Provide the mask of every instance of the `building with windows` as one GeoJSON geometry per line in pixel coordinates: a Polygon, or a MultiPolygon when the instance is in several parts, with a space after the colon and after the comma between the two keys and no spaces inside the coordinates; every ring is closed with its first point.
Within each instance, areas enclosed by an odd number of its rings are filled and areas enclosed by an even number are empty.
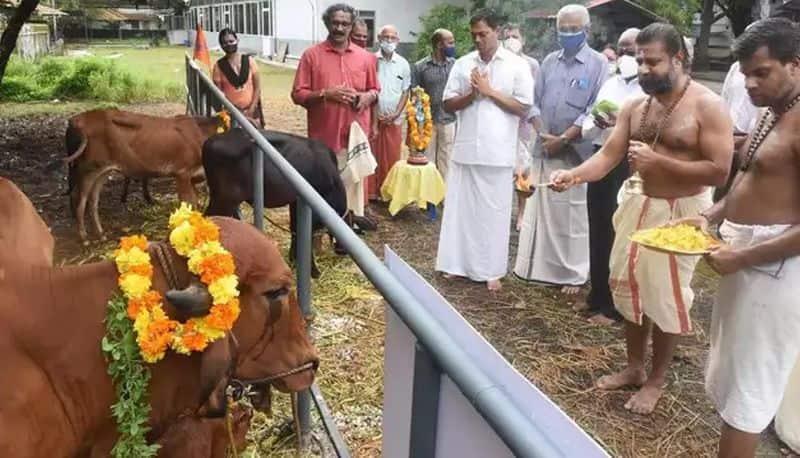
{"type": "MultiPolygon", "coordinates": [[[[199,21],[206,33],[210,48],[217,46],[217,32],[226,27],[234,28],[239,37],[241,50],[275,59],[296,59],[312,44],[324,39],[328,35],[321,17],[327,7],[341,1],[333,0],[190,0],[188,11],[182,16],[173,16],[168,20],[170,42],[174,44],[184,43],[190,45],[194,43],[194,26],[199,21]]],[[[370,28],[370,45],[374,42],[377,27],[390,23],[398,28],[402,44],[416,42],[416,34],[421,28],[419,18],[427,14],[433,6],[444,3],[463,6],[469,4],[468,0],[406,0],[402,2],[387,0],[352,0],[347,3],[354,7],[370,28]]]]}

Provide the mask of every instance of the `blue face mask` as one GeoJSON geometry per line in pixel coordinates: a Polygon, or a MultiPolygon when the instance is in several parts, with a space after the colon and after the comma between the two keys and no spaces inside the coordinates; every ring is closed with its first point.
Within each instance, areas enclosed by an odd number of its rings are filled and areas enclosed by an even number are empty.
{"type": "Polygon", "coordinates": [[[454,58],[456,55],[456,50],[455,46],[448,46],[443,49],[444,56],[450,58],[454,58]]]}
{"type": "Polygon", "coordinates": [[[574,33],[568,33],[558,32],[558,39],[561,46],[566,53],[571,53],[576,51],[582,46],[586,39],[586,32],[584,31],[574,33]]]}

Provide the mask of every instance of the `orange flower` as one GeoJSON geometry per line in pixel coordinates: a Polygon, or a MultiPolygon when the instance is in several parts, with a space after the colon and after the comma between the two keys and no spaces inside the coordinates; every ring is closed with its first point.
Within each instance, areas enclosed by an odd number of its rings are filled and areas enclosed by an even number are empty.
{"type": "Polygon", "coordinates": [[[153,268],[151,264],[142,264],[138,265],[131,266],[128,272],[130,274],[137,274],[148,278],[152,277],[153,273],[153,268]]]}
{"type": "Polygon", "coordinates": [[[190,223],[194,228],[194,242],[196,247],[206,242],[219,240],[219,229],[215,224],[198,213],[194,213],[190,218],[190,223]]]}
{"type": "Polygon", "coordinates": [[[129,318],[135,319],[138,314],[141,310],[151,310],[155,307],[160,305],[161,301],[161,296],[159,292],[155,291],[149,291],[141,297],[137,299],[130,299],[128,303],[127,312],[129,318]]]}
{"type": "Polygon", "coordinates": [[[181,339],[181,345],[190,351],[202,351],[207,347],[208,343],[204,336],[196,331],[194,323],[190,321],[183,325],[183,331],[180,337],[181,339]]]}
{"type": "Polygon", "coordinates": [[[211,309],[209,314],[205,319],[205,321],[208,325],[218,329],[231,329],[240,312],[238,299],[233,299],[226,304],[214,304],[211,309]]]}
{"type": "Polygon", "coordinates": [[[198,273],[201,277],[201,281],[207,285],[225,276],[235,274],[235,266],[232,256],[226,253],[217,253],[209,256],[202,260],[198,268],[198,273]]]}
{"type": "Polygon", "coordinates": [[[120,250],[125,251],[129,250],[134,247],[138,247],[143,251],[147,251],[147,241],[146,237],[139,235],[129,236],[121,237],[120,242],[120,250]]]}

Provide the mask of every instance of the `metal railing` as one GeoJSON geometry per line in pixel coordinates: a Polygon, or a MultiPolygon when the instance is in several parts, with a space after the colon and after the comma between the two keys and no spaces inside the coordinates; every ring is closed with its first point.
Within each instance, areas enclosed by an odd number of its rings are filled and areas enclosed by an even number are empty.
{"type": "MultiPolygon", "coordinates": [[[[387,301],[389,305],[412,332],[438,373],[447,375],[515,455],[521,457],[558,457],[565,456],[540,429],[529,415],[522,411],[499,385],[495,384],[489,376],[472,361],[468,355],[404,286],[399,283],[381,261],[314,189],[239,111],[228,100],[187,54],[186,59],[186,73],[189,105],[195,108],[195,113],[210,115],[214,104],[224,107],[258,146],[254,160],[254,211],[256,226],[263,228],[263,167],[264,154],[291,184],[298,194],[297,217],[297,275],[298,301],[304,314],[311,314],[310,272],[311,250],[311,222],[312,210],[349,254],[364,274],[387,301]]],[[[301,422],[305,421],[300,430],[308,431],[310,422],[309,396],[301,396],[301,422]]],[[[333,426],[332,438],[335,447],[341,437],[333,426]]],[[[320,393],[315,385],[311,391],[320,393]]],[[[331,431],[326,423],[326,430],[331,431]]]]}

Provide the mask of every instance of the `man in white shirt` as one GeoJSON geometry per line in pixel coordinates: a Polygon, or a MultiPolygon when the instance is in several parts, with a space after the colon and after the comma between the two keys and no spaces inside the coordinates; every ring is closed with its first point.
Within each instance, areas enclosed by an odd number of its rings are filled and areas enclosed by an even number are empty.
{"type": "Polygon", "coordinates": [[[371,135],[371,147],[377,161],[378,167],[375,174],[368,179],[368,191],[370,199],[379,199],[380,189],[391,168],[400,157],[403,140],[402,135],[402,122],[411,82],[411,73],[410,66],[407,60],[395,52],[399,39],[399,35],[396,28],[390,24],[382,27],[378,36],[379,44],[379,49],[376,54],[377,60],[377,74],[381,89],[378,100],[377,107],[373,109],[371,135]]]}
{"type": "Polygon", "coordinates": [[[736,174],[740,164],[738,152],[743,146],[748,136],[755,128],[760,111],[758,107],[754,106],[745,88],[745,78],[740,69],[740,63],[736,60],[731,66],[724,81],[721,93],[722,100],[728,108],[734,127],[734,153],[731,171],[726,186],[715,189],[714,200],[718,201],[726,194],[736,174]]]}
{"type": "Polygon", "coordinates": [[[476,50],[457,60],[450,74],[443,96],[445,110],[457,114],[456,135],[447,181],[448,187],[438,248],[436,268],[447,276],[463,276],[475,281],[486,282],[490,291],[500,290],[500,281],[507,272],[513,185],[511,178],[515,162],[519,119],[527,114],[533,102],[533,81],[528,63],[501,46],[498,38],[500,21],[496,11],[485,9],[477,12],[470,20],[471,32],[476,50]]]}
{"type": "MultiPolygon", "coordinates": [[[[608,282],[610,257],[615,235],[612,222],[613,215],[617,208],[617,195],[623,183],[629,176],[628,163],[622,160],[609,174],[599,181],[587,185],[587,203],[589,228],[590,276],[591,288],[586,301],[590,315],[589,321],[598,324],[609,325],[621,319],[621,315],[616,311],[608,282]]],[[[605,142],[616,123],[616,117],[623,104],[633,98],[645,95],[638,82],[638,64],[635,57],[636,51],[636,38],[640,30],[632,27],[621,34],[618,41],[619,56],[617,60],[617,72],[600,87],[595,105],[611,101],[618,109],[586,117],[583,122],[582,137],[592,141],[596,153],[605,142]]],[[[577,308],[584,308],[581,303],[577,308]]]]}

